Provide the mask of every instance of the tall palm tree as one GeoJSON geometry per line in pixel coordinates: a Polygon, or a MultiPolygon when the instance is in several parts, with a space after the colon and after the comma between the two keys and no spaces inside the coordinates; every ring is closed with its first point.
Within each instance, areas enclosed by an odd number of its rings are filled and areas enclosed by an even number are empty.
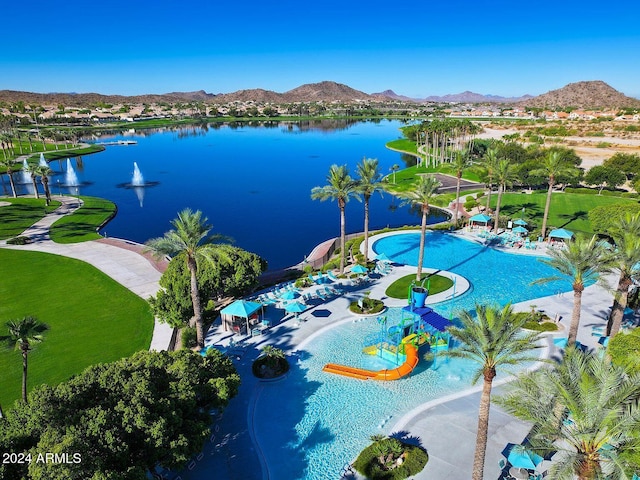
{"type": "Polygon", "coordinates": [[[51,195],[49,187],[49,176],[53,174],[52,170],[49,166],[39,165],[36,168],[36,173],[40,176],[40,180],[44,190],[46,201],[47,207],[51,201],[51,195]]]}
{"type": "Polygon", "coordinates": [[[459,211],[460,187],[462,175],[465,169],[469,167],[469,158],[467,152],[457,151],[451,163],[451,165],[456,175],[457,182],[456,185],[456,192],[454,218],[454,222],[457,228],[458,223],[459,211]]]}
{"type": "Polygon", "coordinates": [[[10,183],[13,197],[16,198],[17,196],[14,179],[13,180],[14,165],[14,161],[8,157],[4,159],[0,160],[0,167],[4,167],[9,178],[10,183]]]}
{"type": "Polygon", "coordinates": [[[495,173],[497,167],[499,162],[498,149],[494,147],[487,150],[483,158],[482,163],[483,166],[486,171],[488,182],[488,191],[486,203],[486,208],[488,212],[490,205],[491,196],[492,188],[493,184],[492,183],[495,173]]]}
{"type": "Polygon", "coordinates": [[[390,168],[393,174],[393,182],[395,185],[396,181],[396,171],[400,169],[400,166],[397,164],[393,164],[390,168]]]}
{"type": "Polygon", "coordinates": [[[545,237],[548,217],[550,206],[553,187],[556,183],[559,176],[572,174],[576,170],[565,159],[560,151],[549,151],[543,160],[542,167],[531,172],[531,176],[542,176],[548,179],[548,189],[544,212],[541,234],[543,238],[545,237]]]}
{"type": "Polygon", "coordinates": [[[27,166],[26,170],[30,175],[32,182],[36,199],[40,198],[37,186],[37,176],[40,174],[38,173],[39,165],[36,163],[28,163],[27,166]]]}
{"type": "Polygon", "coordinates": [[[469,312],[463,312],[459,317],[462,327],[448,327],[448,333],[462,344],[448,352],[450,356],[472,360],[478,364],[478,368],[474,373],[472,380],[473,385],[482,377],[484,382],[479,407],[477,435],[472,480],[482,480],[485,460],[488,431],[492,384],[498,370],[506,367],[537,360],[536,356],[530,355],[540,337],[538,332],[523,333],[521,329],[527,320],[526,316],[515,315],[510,304],[500,308],[476,304],[476,317],[469,312]]]}
{"type": "Polygon", "coordinates": [[[32,345],[43,341],[43,333],[49,329],[47,325],[38,321],[35,317],[28,316],[18,320],[12,320],[6,323],[8,330],[8,335],[0,336],[0,341],[14,345],[16,350],[20,350],[22,355],[23,370],[22,381],[22,398],[25,403],[28,403],[27,394],[27,381],[28,359],[28,354],[32,349],[32,345]]]}
{"type": "Polygon", "coordinates": [[[416,281],[420,282],[423,265],[425,245],[425,241],[427,218],[430,208],[430,203],[432,199],[437,193],[438,188],[442,185],[435,177],[424,175],[420,175],[414,190],[398,193],[397,195],[406,200],[404,203],[408,203],[420,207],[422,215],[420,244],[419,251],[419,256],[417,268],[416,281]]]}
{"type": "Polygon", "coordinates": [[[346,229],[345,210],[346,203],[353,197],[359,199],[357,182],[352,179],[348,172],[346,165],[339,166],[334,164],[330,168],[327,178],[327,185],[320,187],[314,187],[311,191],[311,199],[323,201],[330,199],[337,202],[340,212],[340,225],[341,229],[340,238],[340,274],[344,273],[345,261],[345,233],[346,229]]]}
{"type": "Polygon", "coordinates": [[[603,283],[603,276],[611,271],[611,257],[603,246],[599,243],[594,235],[590,240],[578,238],[568,243],[566,248],[549,251],[549,258],[540,259],[540,261],[557,270],[559,274],[534,281],[533,284],[538,284],[565,279],[571,281],[574,294],[574,300],[572,316],[568,336],[568,346],[575,343],[580,322],[582,293],[586,284],[599,280],[603,283]]]}
{"type": "Polygon", "coordinates": [[[197,344],[199,348],[204,348],[204,329],[202,317],[202,308],[198,292],[198,283],[197,278],[198,264],[203,261],[229,263],[229,257],[224,246],[216,243],[224,239],[220,235],[210,236],[211,227],[207,222],[207,218],[202,216],[202,211],[193,211],[187,208],[178,213],[178,217],[170,222],[174,228],[165,233],[163,237],[153,238],[146,242],[147,250],[159,257],[167,255],[184,258],[190,273],[190,293],[193,307],[194,315],[190,322],[190,326],[196,326],[197,344]]]}
{"type": "Polygon", "coordinates": [[[515,179],[516,173],[511,163],[506,159],[502,159],[498,163],[494,172],[494,176],[497,184],[498,184],[498,196],[495,214],[494,231],[497,234],[499,227],[499,219],[502,195],[507,186],[512,184],[515,179]]]}
{"type": "Polygon", "coordinates": [[[628,372],[591,352],[586,353],[574,348],[568,348],[562,362],[551,368],[542,369],[519,376],[509,387],[508,394],[496,400],[510,413],[533,424],[528,439],[532,450],[542,455],[556,452],[549,472],[551,478],[560,480],[613,478],[631,480],[631,475],[625,469],[625,463],[620,454],[638,449],[637,433],[640,426],[640,411],[637,399],[640,395],[640,376],[628,372]],[[562,421],[550,413],[558,407],[566,419],[562,421]]]}
{"type": "Polygon", "coordinates": [[[611,313],[607,325],[607,336],[613,337],[619,332],[625,310],[627,306],[629,289],[633,284],[633,280],[640,277],[640,212],[634,215],[628,214],[615,225],[610,231],[615,243],[615,249],[611,252],[614,268],[620,273],[611,313]]]}
{"type": "Polygon", "coordinates": [[[358,190],[362,193],[364,201],[364,250],[365,264],[368,260],[369,221],[369,201],[374,192],[383,192],[382,175],[380,171],[377,159],[371,159],[363,158],[361,162],[356,166],[358,177],[358,190]]]}

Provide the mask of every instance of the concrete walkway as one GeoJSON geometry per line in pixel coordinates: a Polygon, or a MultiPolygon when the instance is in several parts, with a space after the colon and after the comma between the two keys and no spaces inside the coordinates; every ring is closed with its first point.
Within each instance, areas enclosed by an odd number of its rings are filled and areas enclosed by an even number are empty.
{"type": "MultiPolygon", "coordinates": [[[[58,209],[47,215],[23,232],[21,235],[31,238],[32,243],[20,246],[14,245],[7,245],[5,241],[0,241],[0,247],[18,250],[27,250],[55,254],[77,259],[89,263],[145,300],[158,291],[161,272],[146,258],[130,248],[135,242],[122,241],[122,247],[113,245],[111,241],[107,243],[100,240],[70,244],[59,244],[52,241],[49,236],[49,230],[52,224],[63,216],[72,212],[81,206],[81,202],[75,197],[55,196],[51,198],[63,203],[58,209]]],[[[172,328],[164,323],[160,323],[156,318],[150,350],[167,350],[172,334],[172,328]]]]}

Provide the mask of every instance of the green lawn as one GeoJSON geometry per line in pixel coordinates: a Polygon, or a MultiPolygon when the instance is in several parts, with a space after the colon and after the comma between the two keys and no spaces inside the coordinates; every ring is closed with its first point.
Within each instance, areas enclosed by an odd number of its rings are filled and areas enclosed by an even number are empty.
{"type": "Polygon", "coordinates": [[[45,214],[53,211],[61,205],[59,201],[52,201],[49,207],[46,207],[44,198],[39,199],[29,198],[12,198],[2,197],[0,201],[10,202],[13,205],[9,205],[0,207],[0,240],[8,239],[16,236],[42,218],[45,214]]]}
{"type": "MultiPolygon", "coordinates": [[[[566,228],[572,231],[591,235],[594,233],[588,219],[588,212],[597,206],[626,203],[637,203],[637,200],[618,197],[565,193],[556,192],[552,194],[548,223],[550,228],[566,228]]],[[[526,208],[524,215],[527,221],[533,220],[537,229],[541,229],[546,199],[546,190],[534,194],[509,193],[503,194],[500,214],[519,218],[522,213],[522,207],[526,208]]],[[[494,210],[497,202],[497,195],[492,195],[491,203],[494,210]]]]}
{"type": "Polygon", "coordinates": [[[102,237],[96,232],[98,228],[115,215],[117,209],[115,204],[107,200],[99,198],[82,196],[83,206],[72,214],[61,218],[53,224],[50,230],[51,239],[57,243],[75,243],[98,239],[102,237]]]}
{"type": "MultiPolygon", "coordinates": [[[[411,284],[416,278],[416,274],[411,274],[400,278],[391,284],[387,289],[385,293],[388,297],[399,299],[406,299],[408,296],[408,290],[411,284]]],[[[453,281],[449,278],[435,274],[430,276],[423,276],[423,279],[428,277],[429,287],[429,295],[433,295],[449,289],[453,286],[453,281]]],[[[425,287],[427,286],[427,282],[424,283],[425,287]]]]}
{"type": "MultiPolygon", "coordinates": [[[[113,361],[149,347],[153,330],[153,318],[147,302],[88,264],[72,259],[43,253],[0,249],[0,264],[3,270],[0,279],[0,335],[6,334],[5,322],[31,314],[50,326],[43,343],[37,345],[29,355],[28,389],[43,383],[56,384],[80,372],[89,365],[113,361]]],[[[0,402],[5,411],[20,395],[22,366],[20,352],[0,348],[0,402]]]]}

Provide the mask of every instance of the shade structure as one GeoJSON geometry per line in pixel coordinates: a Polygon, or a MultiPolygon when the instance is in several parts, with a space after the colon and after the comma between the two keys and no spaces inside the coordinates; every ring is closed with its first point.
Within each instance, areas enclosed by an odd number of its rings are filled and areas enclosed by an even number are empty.
{"type": "Polygon", "coordinates": [[[468,220],[472,223],[481,223],[485,224],[489,223],[492,219],[490,216],[483,214],[477,214],[473,216],[468,220]]]}
{"type": "Polygon", "coordinates": [[[299,302],[295,301],[296,302],[287,303],[289,304],[285,305],[285,311],[292,313],[300,313],[304,311],[308,308],[306,304],[299,302]]]}
{"type": "Polygon", "coordinates": [[[517,220],[513,221],[513,224],[519,226],[524,226],[528,225],[527,222],[522,219],[515,219],[517,220]]]}
{"type": "Polygon", "coordinates": [[[529,231],[525,228],[521,226],[518,226],[512,229],[513,234],[514,233],[521,234],[527,234],[528,232],[529,231]]]}
{"type": "Polygon", "coordinates": [[[531,470],[535,469],[544,459],[524,446],[522,445],[514,445],[511,449],[508,455],[508,460],[511,465],[518,468],[523,468],[531,470]]]}
{"type": "MultiPolygon", "coordinates": [[[[262,304],[257,302],[252,302],[244,300],[238,300],[221,310],[221,315],[224,319],[226,316],[235,317],[246,319],[246,323],[247,333],[249,330],[249,318],[259,310],[262,308],[262,304]]],[[[224,324],[226,330],[226,320],[224,324]]]]}
{"type": "Polygon", "coordinates": [[[549,238],[570,239],[575,235],[571,231],[561,228],[557,229],[553,229],[549,234],[549,238]]]}
{"type": "Polygon", "coordinates": [[[376,260],[380,262],[390,262],[390,260],[386,254],[385,253],[381,253],[376,256],[376,260]]]}
{"type": "Polygon", "coordinates": [[[368,272],[368,269],[365,267],[359,264],[358,264],[351,268],[351,271],[352,273],[363,274],[368,272]]]}
{"type": "Polygon", "coordinates": [[[280,298],[286,300],[292,300],[300,296],[299,292],[295,290],[288,290],[281,295],[280,294],[280,298]]]}

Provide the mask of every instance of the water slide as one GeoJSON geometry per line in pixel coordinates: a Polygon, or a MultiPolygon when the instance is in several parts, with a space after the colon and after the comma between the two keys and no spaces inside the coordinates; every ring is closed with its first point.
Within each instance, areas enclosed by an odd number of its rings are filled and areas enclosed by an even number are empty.
{"type": "Polygon", "coordinates": [[[419,362],[418,351],[414,345],[406,344],[405,349],[406,359],[404,363],[395,369],[387,369],[378,371],[374,371],[330,363],[324,366],[323,371],[327,372],[364,380],[396,380],[410,374],[419,362]]]}

